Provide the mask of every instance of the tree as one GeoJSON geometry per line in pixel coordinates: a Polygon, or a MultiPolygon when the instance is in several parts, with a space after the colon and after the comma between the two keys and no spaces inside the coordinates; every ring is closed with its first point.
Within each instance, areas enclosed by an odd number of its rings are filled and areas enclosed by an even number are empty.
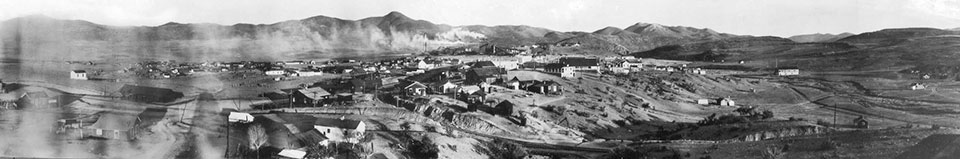
{"type": "Polygon", "coordinates": [[[501,139],[495,139],[489,142],[484,142],[482,147],[480,148],[481,152],[486,153],[490,158],[505,159],[520,159],[524,158],[529,155],[526,149],[522,146],[516,143],[509,141],[501,139]]]}
{"type": "Polygon", "coordinates": [[[647,156],[640,152],[636,149],[627,147],[618,147],[613,149],[610,153],[604,156],[603,158],[610,159],[635,159],[645,157],[647,156]]]}
{"type": "Polygon", "coordinates": [[[262,146],[266,144],[267,142],[268,137],[262,125],[258,124],[253,124],[255,125],[250,126],[247,131],[248,135],[249,145],[248,145],[251,150],[256,150],[259,157],[259,150],[262,146]]]}
{"type": "Polygon", "coordinates": [[[439,150],[436,144],[433,143],[431,139],[425,137],[421,140],[414,140],[412,139],[404,144],[404,150],[403,154],[412,158],[425,159],[433,159],[438,158],[438,154],[439,150]]]}
{"type": "Polygon", "coordinates": [[[762,119],[768,119],[774,117],[774,115],[772,111],[768,110],[764,110],[761,115],[762,119]]]}

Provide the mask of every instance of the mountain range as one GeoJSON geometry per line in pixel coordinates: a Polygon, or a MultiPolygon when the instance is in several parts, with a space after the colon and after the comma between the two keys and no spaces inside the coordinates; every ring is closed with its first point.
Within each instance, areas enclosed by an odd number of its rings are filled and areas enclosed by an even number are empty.
{"type": "Polygon", "coordinates": [[[206,61],[232,58],[241,59],[282,59],[362,56],[389,53],[419,52],[441,48],[471,46],[479,44],[497,44],[501,46],[513,46],[540,43],[578,42],[587,44],[581,52],[601,52],[625,54],[630,52],[651,49],[659,46],[689,42],[727,38],[735,35],[720,33],[708,29],[640,23],[621,29],[610,27],[592,33],[578,32],[561,32],[543,28],[519,25],[485,26],[481,25],[453,26],[410,18],[399,12],[391,12],[383,16],[365,18],[357,20],[348,20],[324,16],[318,16],[269,24],[245,24],[223,25],[203,23],[187,24],[172,22],[157,26],[113,26],[97,24],[80,20],[61,20],[38,15],[21,17],[0,22],[0,43],[3,49],[3,58],[86,59],[120,58],[129,57],[156,59],[202,60],[206,61]]]}
{"type": "Polygon", "coordinates": [[[797,35],[789,37],[787,38],[791,40],[792,40],[796,42],[831,42],[847,37],[851,36],[856,34],[849,33],[833,34],[815,33],[817,34],[811,34],[797,35]]]}
{"type": "Polygon", "coordinates": [[[902,69],[920,68],[934,70],[952,70],[960,67],[960,52],[960,31],[929,28],[898,28],[894,29],[886,29],[854,35],[835,40],[825,40],[817,42],[799,42],[789,39],[777,37],[739,37],[708,41],[665,46],[645,51],[635,52],[631,54],[640,57],[698,61],[727,62],[746,61],[748,66],[752,66],[758,69],[763,69],[787,66],[813,70],[836,71],[851,71],[855,70],[870,71],[894,71],[902,69]]]}
{"type": "Polygon", "coordinates": [[[535,44],[580,43],[579,47],[551,49],[563,53],[595,55],[632,55],[640,57],[701,61],[765,61],[790,66],[829,69],[870,69],[891,66],[905,67],[955,65],[960,56],[955,53],[960,45],[959,31],[930,28],[905,28],[887,29],[859,34],[822,34],[800,35],[787,38],[764,36],[735,35],[707,29],[682,26],[669,26],[651,23],[637,23],[623,28],[607,27],[591,32],[564,32],[531,26],[517,25],[486,26],[480,25],[452,26],[411,18],[399,12],[391,12],[383,16],[351,20],[322,16],[317,16],[268,24],[245,24],[223,25],[202,23],[186,24],[172,22],[157,26],[109,26],[78,20],[63,20],[40,16],[25,16],[0,22],[0,59],[92,60],[127,59],[150,59],[200,61],[312,59],[314,58],[396,56],[444,48],[491,46],[505,47],[535,44]]]}

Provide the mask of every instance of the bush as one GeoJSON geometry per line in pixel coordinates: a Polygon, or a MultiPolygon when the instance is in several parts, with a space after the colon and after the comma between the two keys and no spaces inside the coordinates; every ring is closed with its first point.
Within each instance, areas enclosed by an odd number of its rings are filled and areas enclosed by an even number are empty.
{"type": "Polygon", "coordinates": [[[487,154],[490,158],[503,159],[522,159],[529,155],[526,149],[522,146],[516,143],[509,141],[501,139],[495,139],[489,142],[484,142],[482,146],[479,150],[483,153],[487,154]]]}
{"type": "Polygon", "coordinates": [[[647,156],[645,154],[640,152],[636,149],[627,147],[619,147],[615,148],[609,153],[602,158],[611,159],[620,159],[639,158],[647,156]]]}
{"type": "Polygon", "coordinates": [[[773,112],[769,110],[764,110],[761,114],[761,118],[763,119],[767,119],[775,117],[774,116],[773,112]]]}
{"type": "Polygon", "coordinates": [[[404,143],[404,150],[403,154],[412,158],[423,158],[428,159],[426,158],[433,159],[438,158],[438,154],[439,150],[436,144],[435,144],[428,138],[424,138],[421,140],[411,140],[404,143]]]}
{"type": "Polygon", "coordinates": [[[785,154],[785,153],[782,149],[775,146],[773,147],[768,147],[764,150],[762,154],[764,159],[777,159],[782,158],[783,154],[785,154]]]}

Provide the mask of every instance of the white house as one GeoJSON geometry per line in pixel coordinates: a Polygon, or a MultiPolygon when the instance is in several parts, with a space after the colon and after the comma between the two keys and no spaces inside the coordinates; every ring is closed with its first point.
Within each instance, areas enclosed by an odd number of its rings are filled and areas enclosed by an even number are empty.
{"type": "Polygon", "coordinates": [[[623,68],[638,69],[642,68],[643,63],[641,61],[637,60],[625,60],[625,61],[621,63],[621,67],[623,68]]]}
{"type": "Polygon", "coordinates": [[[228,116],[228,122],[232,122],[247,123],[253,122],[254,118],[255,117],[248,113],[232,112],[230,112],[228,116]]]}
{"type": "Polygon", "coordinates": [[[87,72],[84,70],[74,70],[70,72],[70,79],[83,80],[87,80],[87,72]]]}
{"type": "Polygon", "coordinates": [[[911,90],[919,90],[924,89],[927,87],[923,84],[919,83],[915,83],[910,86],[911,90]]]}
{"type": "Polygon", "coordinates": [[[324,73],[316,71],[315,71],[293,71],[295,72],[290,75],[295,76],[299,76],[303,77],[310,76],[320,76],[324,73]]]}
{"type": "Polygon", "coordinates": [[[702,105],[709,105],[709,100],[707,99],[698,99],[697,102],[697,104],[702,105]]]}
{"type": "Polygon", "coordinates": [[[779,68],[777,71],[777,75],[782,76],[790,76],[799,75],[799,71],[801,71],[797,68],[779,68]]]}
{"type": "Polygon", "coordinates": [[[459,85],[449,81],[448,81],[440,85],[439,86],[439,90],[438,92],[442,94],[450,93],[454,93],[456,92],[459,85]]]}
{"type": "Polygon", "coordinates": [[[736,106],[734,101],[728,98],[721,98],[718,103],[721,105],[719,106],[736,106]]]}
{"type": "Polygon", "coordinates": [[[266,70],[268,71],[264,71],[265,75],[271,76],[276,75],[282,75],[286,72],[283,70],[266,70]]]}
{"type": "Polygon", "coordinates": [[[366,127],[364,122],[360,121],[340,119],[319,118],[315,123],[314,128],[326,137],[329,141],[336,142],[343,142],[358,143],[363,136],[366,127]]]}
{"type": "Polygon", "coordinates": [[[307,153],[305,151],[290,149],[282,149],[277,155],[284,157],[297,159],[301,159],[305,157],[307,153]]]}

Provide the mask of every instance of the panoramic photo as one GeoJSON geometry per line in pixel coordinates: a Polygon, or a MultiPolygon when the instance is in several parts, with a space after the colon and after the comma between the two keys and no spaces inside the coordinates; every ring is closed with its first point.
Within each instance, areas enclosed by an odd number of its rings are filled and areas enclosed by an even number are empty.
{"type": "Polygon", "coordinates": [[[0,158],[239,159],[748,159],[960,159],[960,0],[573,0],[275,0],[0,0],[0,158]]]}

